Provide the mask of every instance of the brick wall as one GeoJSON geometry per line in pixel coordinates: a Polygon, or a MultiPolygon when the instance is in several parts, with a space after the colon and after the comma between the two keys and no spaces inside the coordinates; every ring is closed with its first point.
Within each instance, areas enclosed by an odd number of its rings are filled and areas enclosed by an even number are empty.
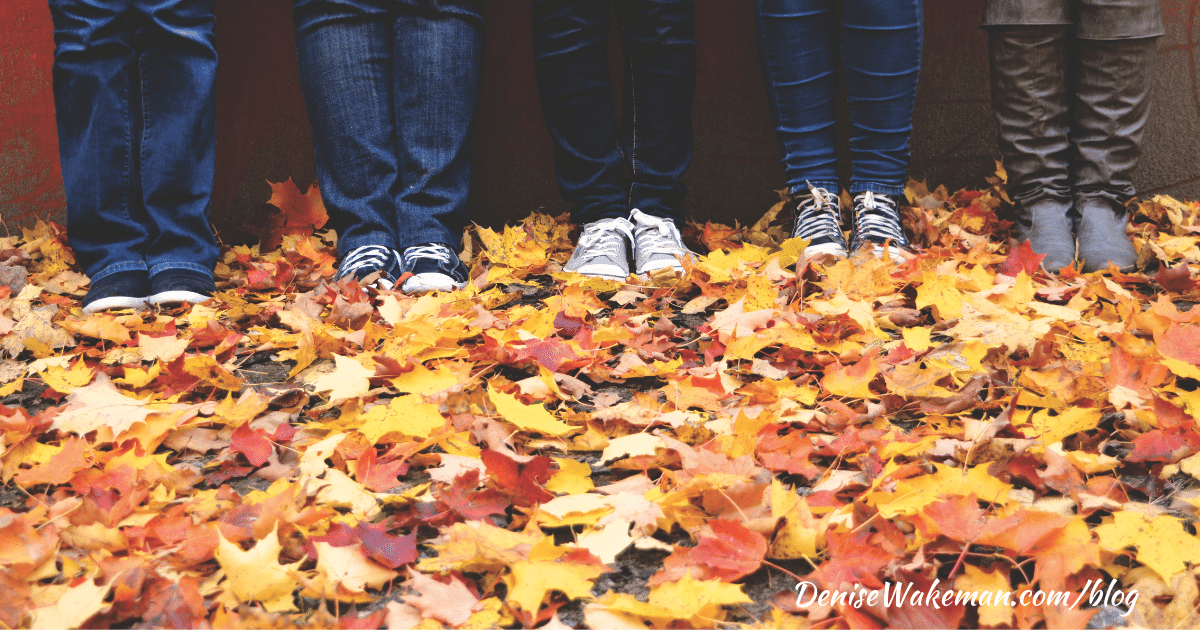
{"type": "MultiPolygon", "coordinates": [[[[213,202],[213,219],[227,242],[240,239],[239,227],[270,194],[264,179],[314,180],[308,124],[299,93],[288,0],[217,0],[220,65],[218,87],[218,180],[213,202]]],[[[696,220],[753,221],[771,204],[783,178],[758,64],[752,0],[697,0],[699,75],[695,113],[695,155],[686,182],[690,190],[686,209],[696,220]]],[[[541,119],[531,64],[532,49],[527,0],[487,0],[488,33],[482,97],[476,122],[471,219],[486,225],[518,220],[534,209],[555,213],[567,210],[554,183],[550,141],[541,119]]],[[[953,187],[976,185],[993,167],[995,145],[989,105],[985,35],[975,27],[983,0],[926,0],[925,60],[915,118],[912,175],[953,187]]],[[[41,216],[62,221],[64,205],[50,92],[51,26],[45,0],[3,0],[0,9],[0,119],[0,217],[10,229],[41,216]]],[[[1197,89],[1197,0],[1163,0],[1169,33],[1160,42],[1155,107],[1147,137],[1145,160],[1136,180],[1143,193],[1160,192],[1200,199],[1200,93],[1197,89]]],[[[609,49],[616,69],[619,48],[609,49]]]]}

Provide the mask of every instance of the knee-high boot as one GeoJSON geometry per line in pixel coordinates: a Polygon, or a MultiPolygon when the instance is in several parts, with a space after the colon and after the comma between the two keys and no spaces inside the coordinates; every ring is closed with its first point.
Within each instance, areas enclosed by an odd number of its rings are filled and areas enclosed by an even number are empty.
{"type": "Polygon", "coordinates": [[[1076,40],[1076,73],[1075,122],[1072,139],[1077,155],[1073,186],[1076,209],[1080,216],[1078,232],[1080,254],[1085,272],[1105,269],[1110,262],[1122,269],[1133,269],[1138,256],[1126,232],[1128,216],[1126,204],[1135,194],[1132,176],[1141,155],[1140,147],[1150,109],[1150,94],[1153,81],[1156,38],[1145,38],[1113,40],[1076,40]]]}
{"type": "Polygon", "coordinates": [[[998,143],[1008,175],[1008,190],[1015,207],[1014,237],[1019,241],[1028,240],[1033,250],[1044,255],[1043,268],[1056,271],[1074,262],[1075,242],[1072,230],[1070,174],[1070,100],[1068,96],[1067,60],[1069,39],[1067,26],[1031,26],[989,27],[993,110],[999,129],[998,143]]]}

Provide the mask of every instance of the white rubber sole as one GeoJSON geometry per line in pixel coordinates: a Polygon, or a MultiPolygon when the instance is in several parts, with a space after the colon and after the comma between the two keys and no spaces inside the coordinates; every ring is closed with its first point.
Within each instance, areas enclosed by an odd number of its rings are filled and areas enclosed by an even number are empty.
{"type": "Polygon", "coordinates": [[[83,314],[89,314],[111,310],[131,309],[140,311],[145,309],[147,305],[147,298],[139,297],[113,296],[114,297],[103,298],[95,301],[83,308],[83,314]]]}
{"type": "Polygon", "coordinates": [[[204,303],[212,298],[209,296],[189,291],[176,291],[167,291],[155,294],[149,297],[147,301],[150,305],[158,306],[163,305],[178,305],[186,302],[194,305],[204,303]]]}
{"type": "Polygon", "coordinates": [[[629,276],[629,269],[609,264],[590,264],[583,265],[576,269],[569,270],[565,269],[564,270],[591,277],[596,277],[614,280],[623,280],[629,276]]]}
{"type": "Polygon", "coordinates": [[[871,246],[864,245],[854,252],[854,256],[865,255],[865,251],[870,247],[871,255],[880,260],[887,259],[894,263],[899,264],[903,263],[907,260],[906,251],[900,248],[890,245],[885,248],[879,245],[871,244],[871,246]]]}
{"type": "Polygon", "coordinates": [[[438,273],[424,273],[411,276],[403,283],[401,290],[406,293],[422,293],[434,291],[449,291],[465,289],[467,282],[457,283],[449,276],[438,273]]]}
{"type": "Polygon", "coordinates": [[[838,243],[824,243],[816,245],[807,246],[801,255],[805,258],[810,258],[822,255],[832,256],[838,258],[846,258],[848,254],[846,248],[838,243]]]}

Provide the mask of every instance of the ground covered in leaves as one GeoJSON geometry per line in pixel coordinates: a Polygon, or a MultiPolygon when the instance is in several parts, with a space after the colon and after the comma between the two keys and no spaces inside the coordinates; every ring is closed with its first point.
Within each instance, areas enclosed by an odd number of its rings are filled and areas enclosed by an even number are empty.
{"type": "Polygon", "coordinates": [[[1155,627],[1196,627],[1200,546],[1193,523],[1200,500],[1200,390],[1200,282],[1200,205],[1159,197],[1137,207],[1134,225],[1144,273],[1046,276],[1027,247],[1008,246],[1002,187],[953,193],[912,184],[905,217],[919,250],[908,262],[803,260],[803,241],[786,239],[782,202],[752,227],[692,226],[690,236],[705,255],[683,276],[617,283],[563,273],[572,238],[565,217],[532,216],[516,227],[467,230],[465,254],[474,280],[462,292],[411,296],[334,282],[334,243],[314,189],[305,197],[289,183],[275,185],[275,213],[256,223],[262,244],[226,248],[217,270],[220,292],[212,303],[168,312],[82,314],[77,302],[85,289],[61,227],[46,224],[0,241],[0,437],[3,441],[0,500],[0,623],[7,627],[529,627],[894,626],[1081,627],[1125,622],[1155,627]],[[924,592],[1083,591],[1110,580],[1140,596],[1132,606],[1112,602],[872,606],[846,599],[799,608],[792,588],[800,579],[827,590],[858,591],[902,583],[924,592]]]}

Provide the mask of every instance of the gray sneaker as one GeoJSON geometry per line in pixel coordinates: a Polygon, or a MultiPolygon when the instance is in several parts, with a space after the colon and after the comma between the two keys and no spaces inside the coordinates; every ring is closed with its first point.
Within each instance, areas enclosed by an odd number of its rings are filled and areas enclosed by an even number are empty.
{"type": "Polygon", "coordinates": [[[570,259],[564,267],[565,271],[578,273],[583,275],[623,280],[629,275],[628,252],[629,245],[633,240],[633,227],[629,221],[623,218],[609,218],[586,224],[583,228],[577,245],[570,259]]]}
{"type": "Polygon", "coordinates": [[[646,214],[635,208],[631,213],[631,221],[633,225],[634,256],[637,275],[644,275],[670,267],[678,273],[683,273],[684,269],[682,260],[686,259],[694,262],[696,257],[684,244],[679,231],[673,221],[646,214]]]}

